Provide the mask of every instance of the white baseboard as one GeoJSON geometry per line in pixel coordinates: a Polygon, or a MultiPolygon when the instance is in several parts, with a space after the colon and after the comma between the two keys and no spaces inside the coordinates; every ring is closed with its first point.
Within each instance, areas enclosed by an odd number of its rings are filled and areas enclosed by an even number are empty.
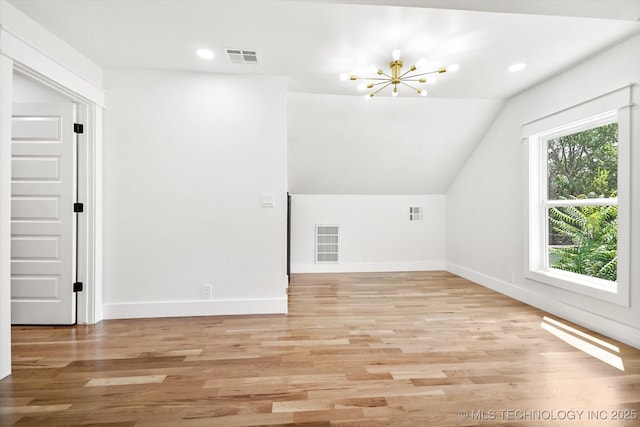
{"type": "Polygon", "coordinates": [[[286,314],[288,310],[287,297],[280,298],[210,300],[144,302],[103,304],[103,319],[109,319],[172,317],[209,316],[255,314],[286,314]]]}
{"type": "Polygon", "coordinates": [[[291,264],[291,273],[337,273],[360,272],[392,272],[415,271],[431,271],[444,270],[446,266],[445,261],[428,261],[426,262],[399,262],[377,263],[370,262],[364,263],[338,263],[334,264],[298,263],[291,264]]]}
{"type": "Polygon", "coordinates": [[[607,336],[634,347],[640,349],[640,329],[615,321],[544,296],[506,282],[453,263],[446,262],[446,270],[483,286],[559,317],[607,336]]]}

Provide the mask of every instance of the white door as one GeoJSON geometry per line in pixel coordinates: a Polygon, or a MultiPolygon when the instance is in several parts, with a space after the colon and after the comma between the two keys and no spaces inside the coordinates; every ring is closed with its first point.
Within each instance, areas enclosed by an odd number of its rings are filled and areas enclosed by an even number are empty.
{"type": "Polygon", "coordinates": [[[76,299],[73,287],[76,265],[76,215],[74,210],[76,179],[75,138],[74,129],[75,105],[70,102],[62,104],[14,104],[12,126],[11,281],[11,315],[13,324],[35,324],[66,325],[76,323],[76,299]]]}

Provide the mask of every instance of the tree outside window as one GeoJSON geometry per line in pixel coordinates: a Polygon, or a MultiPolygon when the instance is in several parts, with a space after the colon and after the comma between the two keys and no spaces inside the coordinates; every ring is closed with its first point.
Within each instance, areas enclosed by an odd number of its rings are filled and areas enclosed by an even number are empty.
{"type": "Polygon", "coordinates": [[[546,139],[547,155],[548,264],[552,268],[615,282],[617,278],[617,221],[618,124],[615,122],[574,133],[546,139]]]}

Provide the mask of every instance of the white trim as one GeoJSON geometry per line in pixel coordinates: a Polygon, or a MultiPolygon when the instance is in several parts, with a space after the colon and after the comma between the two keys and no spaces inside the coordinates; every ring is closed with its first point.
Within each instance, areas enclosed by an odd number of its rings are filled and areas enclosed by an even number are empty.
{"type": "Polygon", "coordinates": [[[572,207],[595,206],[618,206],[618,198],[588,198],[586,199],[578,199],[556,200],[548,200],[544,201],[544,205],[548,208],[553,207],[567,207],[572,206],[572,207]]]}
{"type": "Polygon", "coordinates": [[[578,308],[536,292],[531,292],[524,288],[492,277],[453,263],[447,262],[446,270],[452,273],[522,302],[597,332],[634,347],[640,349],[640,329],[578,308]]]}
{"type": "Polygon", "coordinates": [[[280,298],[244,299],[234,299],[179,301],[169,301],[126,303],[119,303],[103,304],[104,319],[150,318],[171,317],[211,316],[228,315],[273,314],[287,314],[288,310],[287,296],[280,298]]]}
{"type": "Polygon", "coordinates": [[[548,268],[548,270],[527,270],[524,275],[526,278],[574,292],[585,295],[605,301],[620,305],[625,305],[618,294],[617,284],[614,282],[552,268],[548,268]]]}
{"type": "Polygon", "coordinates": [[[96,237],[96,229],[99,225],[96,221],[96,163],[96,144],[101,143],[101,129],[99,134],[98,123],[101,118],[101,108],[94,105],[79,104],[79,122],[84,124],[85,133],[80,135],[79,153],[78,192],[80,197],[78,201],[83,203],[85,207],[84,213],[79,216],[79,236],[78,240],[79,248],[78,270],[79,274],[78,280],[84,283],[84,291],[78,295],[78,310],[77,323],[86,324],[93,324],[101,319],[96,319],[96,307],[101,304],[101,290],[97,288],[95,283],[99,281],[96,275],[96,265],[102,262],[101,258],[96,258],[96,246],[98,241],[96,237]]]}
{"type": "Polygon", "coordinates": [[[59,83],[65,87],[73,87],[75,92],[96,104],[103,105],[104,95],[102,88],[103,76],[102,68],[81,54],[77,50],[14,6],[5,0],[0,0],[0,49],[18,64],[37,71],[51,80],[59,83]]]}
{"type": "MultiPolygon", "coordinates": [[[[631,255],[632,251],[631,242],[632,225],[631,221],[632,213],[631,205],[632,199],[632,190],[631,161],[633,140],[632,135],[632,102],[629,106],[621,108],[618,113],[618,220],[618,246],[617,253],[618,261],[617,284],[617,291],[620,298],[618,304],[629,308],[631,304],[630,288],[631,284],[631,255]]],[[[629,94],[631,100],[632,93],[629,94]]]]}
{"type": "Polygon", "coordinates": [[[362,263],[321,264],[309,263],[294,263],[290,266],[292,274],[301,273],[336,273],[359,272],[398,272],[421,271],[435,271],[444,270],[445,266],[445,261],[422,261],[418,262],[392,262],[376,263],[372,262],[362,263]]]}
{"type": "Polygon", "coordinates": [[[564,127],[568,123],[573,123],[591,117],[598,115],[604,111],[616,110],[633,105],[631,94],[634,84],[629,84],[601,95],[536,119],[530,121],[522,125],[522,137],[526,138],[536,134],[564,127]]]}
{"type": "Polygon", "coordinates": [[[22,70],[28,69],[33,70],[42,76],[44,80],[55,82],[61,87],[70,88],[84,100],[88,101],[104,107],[105,99],[104,91],[91,82],[68,67],[65,67],[42,51],[34,46],[23,40],[18,39],[17,36],[3,28],[0,28],[0,50],[5,54],[10,57],[18,64],[17,69],[22,70]]]}
{"type": "Polygon", "coordinates": [[[0,379],[11,373],[11,283],[10,275],[11,267],[11,251],[10,247],[11,237],[11,134],[12,108],[13,76],[13,60],[0,53],[0,98],[0,379]]]}
{"type": "Polygon", "coordinates": [[[90,170],[87,183],[92,191],[88,192],[87,201],[92,206],[91,213],[92,227],[87,230],[89,236],[94,236],[89,241],[87,256],[93,261],[93,266],[88,262],[87,280],[94,284],[88,295],[88,303],[93,309],[93,317],[87,316],[87,323],[91,324],[99,322],[103,319],[102,303],[103,287],[102,279],[103,275],[103,258],[102,247],[103,243],[102,196],[103,170],[102,166],[103,158],[103,108],[97,105],[93,105],[92,124],[88,131],[92,133],[93,141],[91,145],[93,152],[89,153],[89,164],[90,170]]]}

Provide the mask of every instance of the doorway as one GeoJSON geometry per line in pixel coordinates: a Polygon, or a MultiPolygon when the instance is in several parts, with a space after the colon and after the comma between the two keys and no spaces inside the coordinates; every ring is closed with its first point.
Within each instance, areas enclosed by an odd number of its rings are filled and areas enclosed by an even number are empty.
{"type": "Polygon", "coordinates": [[[84,283],[83,291],[77,294],[77,323],[94,324],[102,319],[102,179],[102,128],[105,93],[102,87],[102,70],[81,55],[41,29],[37,24],[21,14],[8,3],[0,0],[1,17],[0,22],[0,83],[0,176],[0,379],[11,373],[11,282],[10,274],[11,248],[11,119],[14,100],[14,76],[19,75],[26,77],[76,102],[79,122],[85,124],[78,153],[81,158],[78,185],[82,199],[86,201],[84,214],[77,219],[80,232],[78,266],[81,279],[84,283]]]}
{"type": "Polygon", "coordinates": [[[78,105],[71,99],[25,76],[15,73],[12,124],[11,160],[12,164],[11,236],[11,324],[69,325],[77,323],[77,292],[81,292],[79,261],[80,257],[78,211],[84,210],[78,204],[78,174],[80,158],[78,154],[79,128],[76,124],[78,105]]]}

